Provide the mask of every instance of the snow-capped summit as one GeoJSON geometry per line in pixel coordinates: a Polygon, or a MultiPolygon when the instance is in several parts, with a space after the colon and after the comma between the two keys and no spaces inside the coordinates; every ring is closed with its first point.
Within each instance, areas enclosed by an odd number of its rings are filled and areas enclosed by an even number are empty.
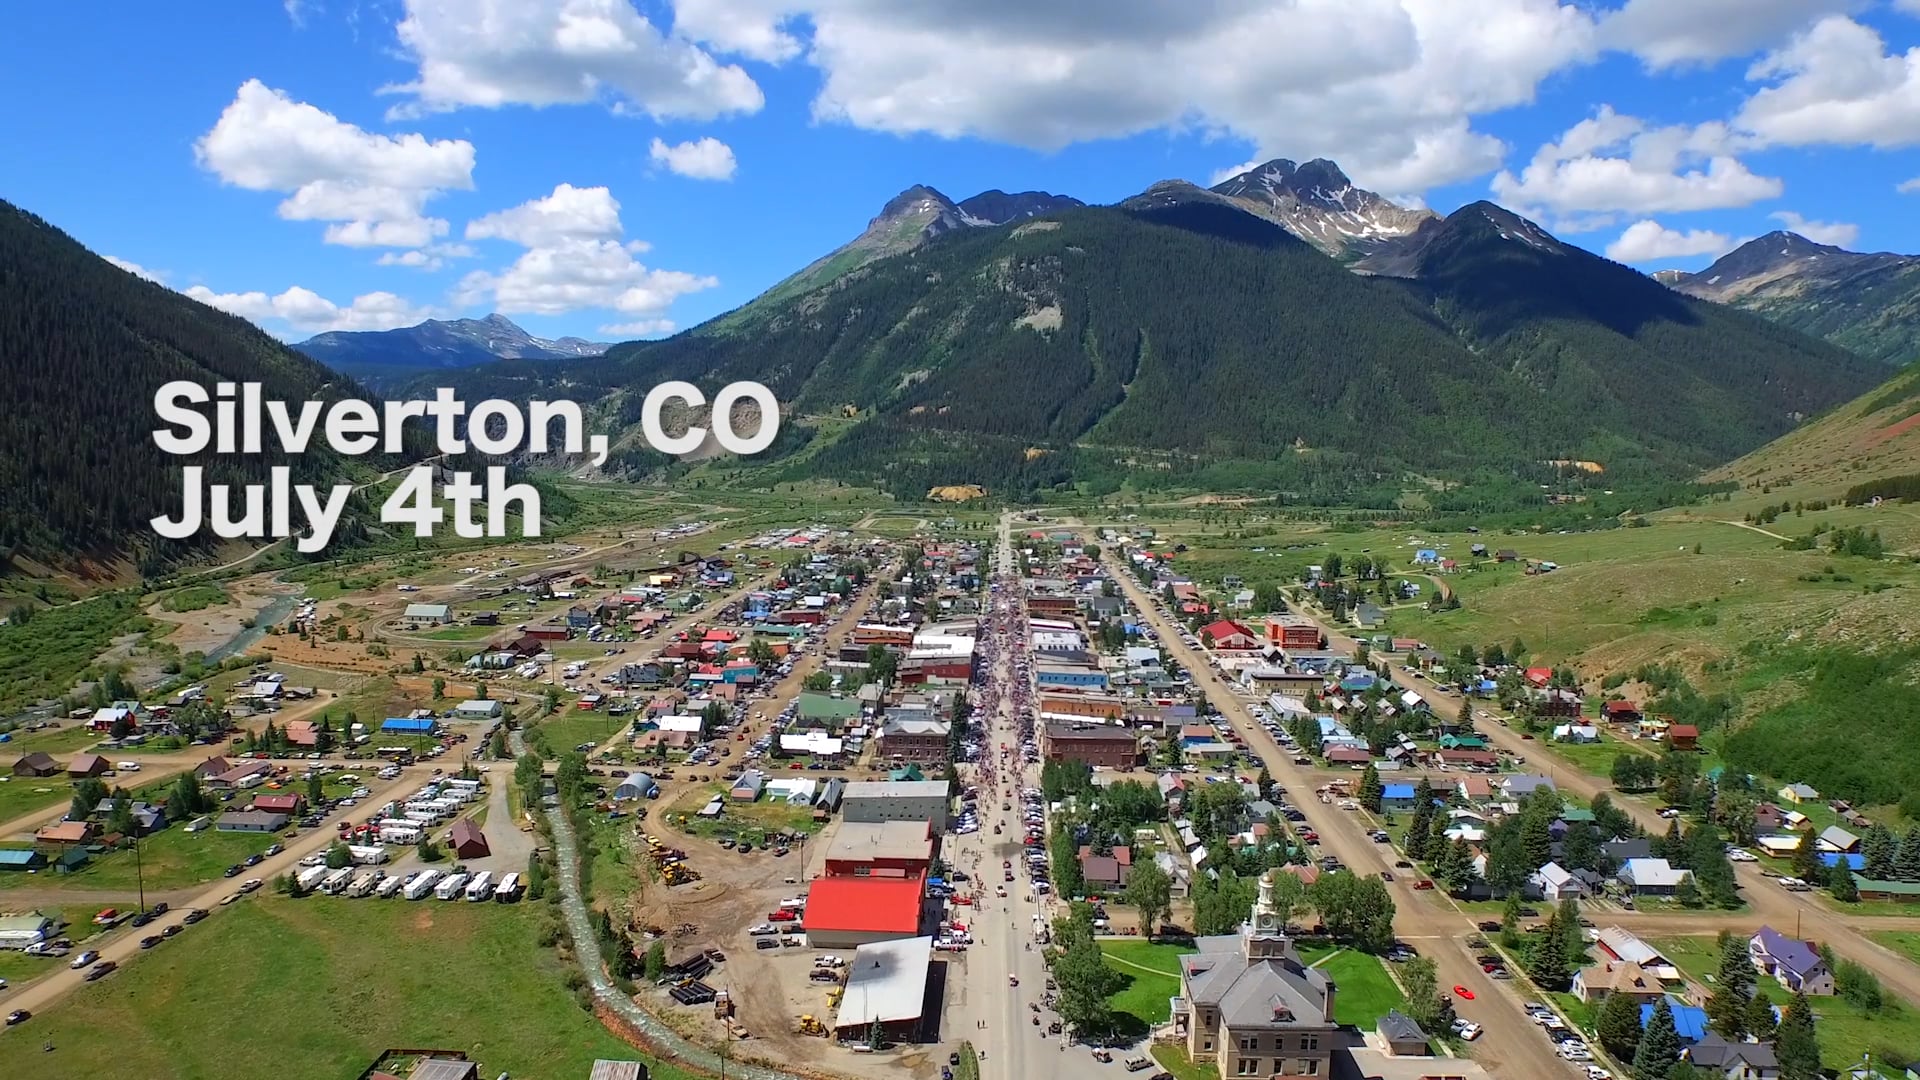
{"type": "Polygon", "coordinates": [[[1295,235],[1337,258],[1360,257],[1400,238],[1413,234],[1425,223],[1438,217],[1429,210],[1404,208],[1373,192],[1356,187],[1334,161],[1316,158],[1299,165],[1288,159],[1276,159],[1223,181],[1210,189],[1285,227],[1295,235]]]}

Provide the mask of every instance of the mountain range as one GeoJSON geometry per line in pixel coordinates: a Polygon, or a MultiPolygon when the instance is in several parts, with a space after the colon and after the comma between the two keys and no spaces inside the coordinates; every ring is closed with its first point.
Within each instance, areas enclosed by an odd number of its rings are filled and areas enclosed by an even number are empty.
{"type": "MultiPolygon", "coordinates": [[[[644,389],[665,378],[711,386],[747,378],[772,387],[790,418],[769,458],[785,476],[825,476],[917,496],[934,486],[975,482],[1004,492],[1187,476],[1229,461],[1262,485],[1332,493],[1412,476],[1530,475],[1554,458],[1601,460],[1615,477],[1690,475],[1749,451],[1879,381],[1885,368],[1745,313],[1676,293],[1642,274],[1560,241],[1536,224],[1491,203],[1474,203],[1444,217],[1356,189],[1333,163],[1273,161],[1209,188],[1169,180],[1108,208],[1038,191],[954,201],[926,185],[904,190],[855,238],[741,308],[668,340],[617,345],[602,359],[555,365],[505,363],[453,374],[475,394],[528,396],[565,386],[576,397],[596,395],[605,420],[623,430],[634,424],[644,389]]],[[[668,464],[636,450],[615,464],[645,472],[668,464]]]]}
{"type": "Polygon", "coordinates": [[[1826,339],[1872,359],[1900,365],[1920,358],[1920,256],[1885,253],[1859,253],[1818,243],[1792,232],[1776,231],[1743,244],[1700,272],[1661,271],[1655,277],[1687,295],[1744,308],[1806,333],[1826,339]]]}
{"type": "Polygon", "coordinates": [[[535,337],[497,312],[482,319],[429,320],[410,327],[380,331],[337,331],[322,333],[293,347],[338,372],[358,378],[379,389],[382,382],[431,370],[472,366],[504,359],[549,360],[574,360],[603,355],[611,345],[569,336],[552,340],[535,337]]]}

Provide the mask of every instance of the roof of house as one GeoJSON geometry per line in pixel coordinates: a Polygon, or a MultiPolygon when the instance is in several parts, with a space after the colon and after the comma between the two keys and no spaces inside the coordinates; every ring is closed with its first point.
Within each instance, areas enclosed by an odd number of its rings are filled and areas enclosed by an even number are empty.
{"type": "Polygon", "coordinates": [[[58,768],[58,761],[45,752],[32,752],[23,756],[15,762],[13,767],[17,770],[26,769],[41,771],[58,768]]]}
{"type": "Polygon", "coordinates": [[[59,843],[77,843],[87,840],[91,834],[90,823],[82,821],[77,822],[63,821],[42,828],[36,832],[36,839],[59,843]]]}
{"type": "Polygon", "coordinates": [[[1784,935],[1768,926],[1762,926],[1750,941],[1783,968],[1793,974],[1802,976],[1812,973],[1823,966],[1824,962],[1812,946],[1807,942],[1784,935]]]}
{"type": "Polygon", "coordinates": [[[67,771],[77,773],[90,772],[108,767],[109,764],[105,758],[99,755],[90,753],[82,753],[74,756],[69,763],[67,771]]]}
{"type": "Polygon", "coordinates": [[[471,1080],[478,1075],[478,1064],[473,1061],[438,1057],[427,1057],[416,1064],[408,1075],[408,1080],[471,1080]]]}
{"type": "MultiPolygon", "coordinates": [[[[834,1025],[840,1029],[865,1027],[875,1022],[886,1023],[919,1018],[924,1008],[933,944],[932,937],[917,937],[859,945],[849,965],[844,991],[834,1025]]],[[[814,922],[811,903],[806,918],[810,929],[814,922]]]]}
{"type": "Polygon", "coordinates": [[[263,810],[249,810],[235,811],[229,810],[221,816],[215,827],[232,826],[260,826],[270,830],[276,830],[285,825],[289,819],[286,813],[263,810]]]}
{"type": "Polygon", "coordinates": [[[411,618],[446,618],[450,613],[450,606],[446,604],[420,603],[413,603],[406,606],[402,617],[411,618]]]}
{"type": "Polygon", "coordinates": [[[1411,799],[1415,797],[1416,791],[1415,785],[1406,783],[1385,784],[1382,790],[1383,798],[1392,799],[1411,799]]]}
{"type": "Polygon", "coordinates": [[[1674,739],[1685,738],[1697,738],[1699,734],[1698,726],[1690,724],[1674,724],[1669,727],[1668,732],[1669,737],[1674,739]]]}
{"type": "Polygon", "coordinates": [[[1859,837],[1838,826],[1830,826],[1821,832],[1817,839],[1821,842],[1841,851],[1847,851],[1861,842],[1859,837]]]}
{"type": "Polygon", "coordinates": [[[1117,882],[1120,877],[1118,862],[1111,856],[1083,856],[1081,860],[1083,878],[1089,882],[1117,882]]]}
{"type": "Polygon", "coordinates": [[[1508,793],[1514,795],[1524,795],[1541,788],[1555,789],[1555,785],[1549,777],[1527,774],[1515,774],[1503,778],[1502,784],[1508,793]]]}
{"type": "Polygon", "coordinates": [[[1596,963],[1580,970],[1578,977],[1581,984],[1589,989],[1643,994],[1658,991],[1661,986],[1660,982],[1649,974],[1639,963],[1622,961],[1596,963]]]}
{"type": "Polygon", "coordinates": [[[1689,875],[1687,870],[1671,866],[1665,858],[1635,858],[1627,861],[1620,873],[1622,878],[1630,881],[1637,886],[1671,887],[1676,886],[1689,875]]]}
{"type": "Polygon", "coordinates": [[[1598,931],[1597,939],[1604,949],[1620,961],[1646,966],[1664,958],[1657,951],[1630,932],[1618,927],[1606,927],[1598,931]]]}
{"type": "Polygon", "coordinates": [[[1743,1062],[1754,1071],[1777,1069],[1778,1063],[1772,1042],[1730,1042],[1716,1032],[1710,1032],[1685,1051],[1685,1058],[1697,1066],[1723,1073],[1743,1062]]]}
{"type": "Polygon", "coordinates": [[[1287,958],[1248,962],[1238,935],[1200,939],[1201,953],[1180,956],[1183,994],[1188,1000],[1218,1007],[1224,1027],[1266,1026],[1286,1018],[1317,1026],[1322,1026],[1329,983],[1322,971],[1301,964],[1289,945],[1287,958]]]}
{"type": "Polygon", "coordinates": [[[1550,888],[1561,888],[1575,881],[1573,874],[1555,862],[1550,861],[1542,866],[1535,872],[1534,877],[1541,884],[1550,888]]]}
{"type": "Polygon", "coordinates": [[[920,930],[923,904],[924,878],[916,876],[908,878],[850,877],[815,878],[809,889],[804,924],[809,932],[824,931],[885,932],[911,934],[920,930]]]}
{"type": "Polygon", "coordinates": [[[297,794],[272,794],[256,796],[251,803],[254,810],[290,812],[298,809],[303,800],[303,796],[297,794]]]}
{"type": "Polygon", "coordinates": [[[931,859],[933,847],[930,824],[923,821],[894,821],[870,823],[843,821],[827,849],[825,859],[850,861],[931,859]]]}
{"type": "Polygon", "coordinates": [[[1250,637],[1254,636],[1251,630],[1243,624],[1234,620],[1224,619],[1208,624],[1202,628],[1200,633],[1219,641],[1231,636],[1241,636],[1250,637]]]}
{"type": "Polygon", "coordinates": [[[588,1080],[645,1080],[646,1075],[643,1063],[636,1061],[598,1059],[593,1063],[588,1080]]]}
{"type": "Polygon", "coordinates": [[[1377,1031],[1381,1037],[1391,1042],[1427,1042],[1427,1035],[1414,1020],[1397,1010],[1390,1010],[1378,1020],[1377,1031]]]}
{"type": "Polygon", "coordinates": [[[483,830],[469,818],[460,818],[451,828],[449,834],[449,843],[457,847],[473,842],[477,842],[483,845],[487,843],[483,830]]]}
{"type": "Polygon", "coordinates": [[[21,849],[0,849],[0,866],[14,866],[31,867],[44,861],[44,854],[30,848],[21,849]]]}
{"type": "MultiPolygon", "coordinates": [[[[1675,1029],[1683,1042],[1698,1042],[1705,1036],[1707,1029],[1707,1016],[1704,1009],[1688,1005],[1669,994],[1666,1000],[1673,1017],[1675,1029]]],[[[1650,1020],[1656,1006],[1650,1003],[1640,1005],[1640,1017],[1643,1030],[1650,1020]]]]}

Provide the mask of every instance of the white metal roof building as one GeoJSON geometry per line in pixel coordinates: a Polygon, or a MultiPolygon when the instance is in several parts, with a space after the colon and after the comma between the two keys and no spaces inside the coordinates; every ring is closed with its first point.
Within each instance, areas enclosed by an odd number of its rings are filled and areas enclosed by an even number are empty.
{"type": "Polygon", "coordinates": [[[847,784],[842,794],[841,809],[844,821],[852,822],[919,821],[928,823],[937,834],[945,832],[951,800],[949,786],[945,780],[928,781],[862,781],[847,784]]]}
{"type": "Polygon", "coordinates": [[[929,978],[933,939],[926,936],[859,945],[850,963],[844,993],[834,1025],[837,1031],[861,1034],[876,1021],[884,1025],[917,1022],[922,1016],[929,978]]]}

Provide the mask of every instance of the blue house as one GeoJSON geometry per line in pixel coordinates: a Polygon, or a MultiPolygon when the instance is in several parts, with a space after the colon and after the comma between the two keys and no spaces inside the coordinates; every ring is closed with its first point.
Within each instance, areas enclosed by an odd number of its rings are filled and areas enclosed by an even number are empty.
{"type": "Polygon", "coordinates": [[[1375,685],[1376,679],[1372,674],[1361,672],[1353,672],[1344,676],[1339,683],[1340,689],[1347,692],[1364,692],[1370,689],[1375,685]]]}
{"type": "MultiPolygon", "coordinates": [[[[1708,1026],[1708,1018],[1704,1009],[1688,1005],[1669,994],[1666,1000],[1672,1014],[1676,1031],[1682,1043],[1690,1045],[1704,1039],[1708,1026]]],[[[1642,1029],[1649,1023],[1655,1007],[1651,1004],[1642,1004],[1639,1009],[1642,1029]]]]}
{"type": "Polygon", "coordinates": [[[1426,565],[1439,563],[1439,556],[1438,551],[1434,549],[1420,549],[1415,552],[1414,560],[1416,564],[1426,565]]]}
{"type": "Polygon", "coordinates": [[[384,719],[380,731],[389,734],[431,736],[437,729],[437,720],[430,718],[417,719],[388,717],[384,719]]]}
{"type": "Polygon", "coordinates": [[[1411,811],[1416,807],[1416,789],[1414,785],[1405,783],[1386,784],[1383,789],[1382,802],[1382,810],[1388,812],[1411,811]]]}
{"type": "Polygon", "coordinates": [[[1830,868],[1838,865],[1844,861],[1849,870],[1856,872],[1862,871],[1865,866],[1865,855],[1858,853],[1839,853],[1829,852],[1820,854],[1819,858],[1823,865],[1830,868]]]}

